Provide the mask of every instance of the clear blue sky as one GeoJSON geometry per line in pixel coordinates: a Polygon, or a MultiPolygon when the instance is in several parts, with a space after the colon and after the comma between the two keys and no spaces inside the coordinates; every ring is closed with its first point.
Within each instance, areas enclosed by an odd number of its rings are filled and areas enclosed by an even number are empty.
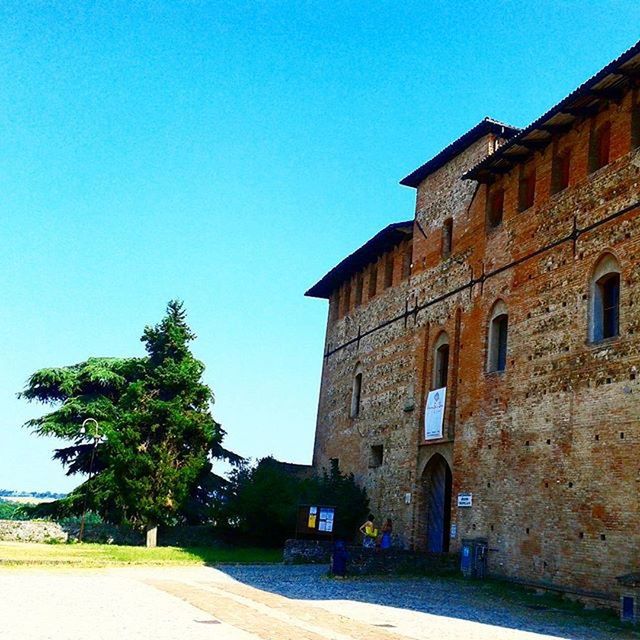
{"type": "Polygon", "coordinates": [[[526,125],[640,37],[640,2],[275,2],[20,2],[0,6],[0,234],[0,488],[68,490],[78,482],[50,460],[54,442],[35,438],[19,425],[42,409],[15,398],[29,374],[40,367],[75,363],[92,355],[121,356],[142,354],[139,337],[145,324],[158,322],[170,297],[183,298],[198,338],[193,351],[207,364],[206,379],[217,395],[214,413],[228,431],[226,445],[244,455],[311,462],[327,303],[302,297],[305,290],[342,258],[388,223],[413,217],[414,193],[396,182],[486,115],[517,125],[526,125]]]}

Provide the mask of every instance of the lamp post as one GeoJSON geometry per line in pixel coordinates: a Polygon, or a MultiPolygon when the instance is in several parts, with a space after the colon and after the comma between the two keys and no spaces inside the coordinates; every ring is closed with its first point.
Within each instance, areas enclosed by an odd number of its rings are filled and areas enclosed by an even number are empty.
{"type": "Polygon", "coordinates": [[[92,478],[94,461],[98,442],[105,439],[100,435],[98,421],[92,418],[87,418],[83,421],[80,432],[82,434],[87,434],[87,426],[90,422],[94,425],[93,436],[92,434],[93,444],[90,461],[89,470],[89,476],[87,482],[87,489],[85,490],[83,510],[80,527],[78,535],[78,542],[81,542],[84,534],[87,505],[87,501],[89,486],[89,484],[92,478]]]}

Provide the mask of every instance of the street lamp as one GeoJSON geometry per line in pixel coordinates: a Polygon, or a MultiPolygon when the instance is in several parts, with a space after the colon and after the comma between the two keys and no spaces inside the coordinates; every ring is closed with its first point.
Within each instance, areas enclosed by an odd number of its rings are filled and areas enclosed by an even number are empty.
{"type": "Polygon", "coordinates": [[[87,488],[85,492],[83,510],[78,538],[78,542],[82,542],[84,532],[87,507],[87,501],[89,486],[89,484],[92,478],[94,461],[98,442],[103,441],[106,439],[104,435],[100,435],[98,421],[92,418],[86,418],[81,425],[80,434],[88,434],[87,427],[88,424],[93,424],[93,433],[91,437],[93,438],[93,444],[90,461],[89,470],[89,477],[87,481],[87,488]]]}

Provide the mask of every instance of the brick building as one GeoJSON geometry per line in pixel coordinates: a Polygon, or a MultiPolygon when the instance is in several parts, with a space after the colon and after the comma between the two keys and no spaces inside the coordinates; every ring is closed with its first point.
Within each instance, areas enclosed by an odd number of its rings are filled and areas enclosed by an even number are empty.
{"type": "Polygon", "coordinates": [[[640,119],[640,41],[522,131],[487,118],[400,182],[417,190],[414,220],[389,225],[324,276],[306,295],[330,300],[314,452],[314,467],[327,467],[332,458],[367,487],[377,518],[393,517],[398,545],[441,552],[459,549],[462,537],[487,537],[490,572],[530,582],[609,597],[617,592],[615,577],[640,568],[640,314],[640,119]],[[446,389],[442,433],[425,437],[425,412],[430,390],[446,389]],[[471,506],[458,506],[459,494],[471,494],[471,506]]]}

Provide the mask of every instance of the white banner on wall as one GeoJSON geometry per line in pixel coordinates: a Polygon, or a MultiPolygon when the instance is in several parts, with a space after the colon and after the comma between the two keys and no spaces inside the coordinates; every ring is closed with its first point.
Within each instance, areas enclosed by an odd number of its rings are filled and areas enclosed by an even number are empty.
{"type": "Polygon", "coordinates": [[[446,397],[446,386],[429,392],[425,414],[425,440],[439,439],[443,437],[443,430],[444,412],[446,397]]]}

